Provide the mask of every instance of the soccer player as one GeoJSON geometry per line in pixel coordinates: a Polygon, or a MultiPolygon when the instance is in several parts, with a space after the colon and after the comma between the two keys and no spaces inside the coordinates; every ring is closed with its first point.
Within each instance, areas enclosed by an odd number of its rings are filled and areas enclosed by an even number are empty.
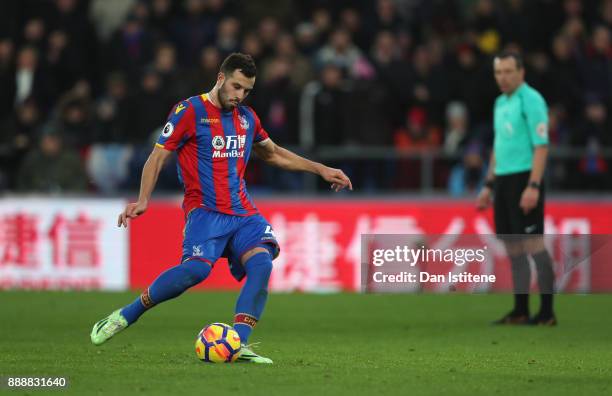
{"type": "Polygon", "coordinates": [[[183,100],[174,106],[156,144],[143,169],[138,202],[129,203],[118,219],[118,226],[127,227],[128,219],[134,219],[146,212],[159,172],[174,150],[178,155],[178,175],[184,187],[183,207],[186,219],[181,263],[165,271],[133,302],[117,310],[95,324],[91,333],[92,344],[100,345],[138,320],[143,313],[158,304],[178,296],[191,287],[205,280],[219,257],[227,257],[232,275],[238,280],[247,277],[235,307],[234,326],[244,346],[238,360],[257,363],[272,363],[271,359],[259,356],[246,346],[252,331],[263,312],[268,296],[268,283],[272,268],[272,261],[280,252],[271,226],[258,211],[246,190],[244,174],[252,149],[265,162],[287,170],[311,172],[322,177],[336,192],[345,188],[352,189],[351,181],[343,172],[303,158],[275,144],[263,128],[257,115],[250,107],[240,104],[255,86],[256,67],[250,55],[233,53],[223,61],[215,85],[210,92],[183,100]]]}
{"type": "Polygon", "coordinates": [[[496,81],[502,93],[496,100],[494,108],[494,147],[491,157],[486,182],[477,199],[477,205],[481,210],[489,206],[494,195],[494,213],[496,232],[504,242],[510,258],[514,292],[514,309],[495,323],[500,324],[532,324],[553,326],[557,324],[553,309],[554,272],[551,258],[544,245],[544,191],[542,182],[548,150],[548,114],[546,102],[540,94],[525,82],[522,58],[517,54],[506,52],[494,57],[494,72],[496,81]],[[529,255],[535,262],[541,299],[540,312],[530,318],[528,301],[530,281],[529,255]]]}

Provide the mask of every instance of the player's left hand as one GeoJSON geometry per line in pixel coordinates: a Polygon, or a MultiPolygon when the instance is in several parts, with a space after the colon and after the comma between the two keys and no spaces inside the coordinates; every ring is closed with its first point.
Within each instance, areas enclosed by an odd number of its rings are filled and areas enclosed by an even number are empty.
{"type": "Polygon", "coordinates": [[[145,212],[148,206],[146,202],[137,201],[139,202],[130,203],[126,206],[125,210],[119,215],[117,226],[119,227],[123,226],[123,227],[127,228],[128,222],[128,218],[133,219],[139,216],[145,212]]]}
{"type": "Polygon", "coordinates": [[[539,190],[535,188],[528,187],[523,191],[520,202],[520,207],[523,211],[526,214],[536,207],[539,199],[539,190]]]}
{"type": "Polygon", "coordinates": [[[320,172],[320,176],[326,181],[332,183],[330,188],[337,192],[345,188],[347,188],[352,191],[353,190],[351,181],[344,173],[342,170],[328,167],[324,167],[320,172]]]}

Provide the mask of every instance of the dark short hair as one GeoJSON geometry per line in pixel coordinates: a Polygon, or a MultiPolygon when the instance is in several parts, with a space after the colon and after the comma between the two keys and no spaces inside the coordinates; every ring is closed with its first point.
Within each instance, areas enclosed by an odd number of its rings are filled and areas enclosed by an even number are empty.
{"type": "Polygon", "coordinates": [[[220,70],[224,74],[229,76],[236,70],[240,70],[246,77],[251,78],[256,76],[257,71],[255,63],[252,57],[249,55],[241,53],[232,53],[224,59],[221,65],[220,70]]]}
{"type": "Polygon", "coordinates": [[[495,56],[496,59],[503,59],[512,58],[514,59],[516,63],[517,69],[522,69],[524,65],[523,59],[521,55],[519,53],[511,51],[503,51],[495,56]]]}

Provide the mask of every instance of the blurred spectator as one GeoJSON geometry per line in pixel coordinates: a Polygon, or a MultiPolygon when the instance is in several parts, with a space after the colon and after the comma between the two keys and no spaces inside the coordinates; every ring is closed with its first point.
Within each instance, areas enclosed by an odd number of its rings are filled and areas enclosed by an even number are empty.
{"type": "Polygon", "coordinates": [[[579,73],[577,63],[571,52],[571,42],[567,36],[560,34],[555,37],[552,46],[552,64],[549,72],[554,83],[547,99],[550,104],[561,104],[569,114],[575,114],[579,111],[582,101],[582,91],[579,80],[579,73]]]}
{"type": "Polygon", "coordinates": [[[582,124],[575,131],[572,141],[574,146],[583,147],[587,147],[589,143],[596,142],[598,147],[607,146],[612,148],[612,138],[610,120],[608,116],[608,111],[604,103],[600,101],[598,97],[594,96],[589,98],[584,110],[585,118],[582,124]]]}
{"type": "Polygon", "coordinates": [[[178,101],[168,97],[167,93],[163,90],[162,80],[158,72],[153,69],[147,69],[142,75],[140,82],[140,86],[135,96],[131,97],[128,107],[130,111],[128,132],[126,130],[127,141],[137,145],[144,144],[153,131],[164,124],[166,117],[174,103],[178,101]]]}
{"type": "Polygon", "coordinates": [[[413,104],[425,108],[428,114],[434,119],[442,120],[444,105],[448,98],[448,83],[445,77],[445,73],[439,67],[434,65],[431,58],[431,53],[423,46],[419,46],[414,52],[412,69],[413,79],[411,90],[412,95],[411,100],[413,104]]]}
{"type": "Polygon", "coordinates": [[[347,93],[343,86],[343,80],[342,69],[336,65],[329,64],[321,70],[320,75],[321,89],[315,98],[315,107],[314,116],[316,141],[318,146],[335,145],[340,145],[344,144],[348,130],[347,126],[348,122],[348,115],[346,111],[347,93]]]}
{"type": "Polygon", "coordinates": [[[251,31],[252,32],[247,32],[243,38],[241,45],[241,52],[251,55],[257,65],[260,63],[264,55],[262,45],[256,33],[251,31]]]}
{"type": "Polygon", "coordinates": [[[21,44],[33,47],[39,50],[44,50],[45,46],[45,42],[44,41],[46,33],[46,29],[45,22],[40,18],[34,18],[26,21],[23,31],[23,39],[21,44]]]}
{"type": "Polygon", "coordinates": [[[297,25],[295,29],[295,34],[298,47],[301,53],[309,57],[314,55],[318,47],[318,37],[317,32],[315,27],[312,23],[304,22],[297,25]]]}
{"type": "Polygon", "coordinates": [[[549,107],[549,142],[554,147],[569,147],[571,138],[570,133],[571,131],[569,125],[567,112],[562,105],[553,105],[549,107]]]}
{"type": "Polygon", "coordinates": [[[108,41],[116,30],[118,30],[126,18],[128,14],[137,0],[91,0],[90,13],[90,17],[96,29],[98,37],[104,42],[108,41]]]}
{"type": "Polygon", "coordinates": [[[352,77],[359,79],[368,79],[373,77],[374,73],[373,69],[357,46],[353,43],[349,32],[342,28],[337,28],[331,35],[328,44],[321,48],[317,54],[317,65],[321,67],[328,64],[333,64],[340,67],[352,77]]]}
{"type": "Polygon", "coordinates": [[[58,108],[58,119],[54,120],[54,134],[61,135],[61,139],[64,146],[71,149],[85,149],[88,145],[92,143],[93,133],[93,104],[90,95],[90,87],[86,81],[80,81],[69,91],[59,99],[58,108]]]}
{"type": "MultiPolygon", "coordinates": [[[[118,192],[120,188],[126,183],[129,177],[129,166],[133,153],[133,149],[131,146],[118,144],[94,144],[89,151],[85,165],[88,177],[95,186],[99,192],[106,194],[113,194],[118,192]]],[[[144,166],[143,162],[140,166],[144,166]]]]}
{"type": "MultiPolygon", "coordinates": [[[[84,72],[86,69],[85,65],[80,61],[79,52],[69,41],[70,39],[64,31],[60,30],[55,30],[49,34],[48,44],[48,48],[46,52],[46,61],[48,76],[49,80],[53,82],[53,94],[55,95],[68,90],[74,85],[79,78],[85,78],[88,76],[84,72]]],[[[54,97],[53,100],[58,99],[54,97]]]]}
{"type": "Polygon", "coordinates": [[[159,76],[161,80],[161,89],[171,100],[176,102],[180,100],[184,97],[193,95],[189,87],[186,86],[184,76],[180,73],[176,59],[176,49],[170,42],[162,42],[156,49],[152,67],[159,76]]]}
{"type": "Polygon", "coordinates": [[[14,188],[16,184],[16,178],[17,172],[26,153],[32,149],[41,121],[41,115],[37,105],[32,99],[26,101],[16,108],[12,116],[8,118],[0,124],[0,160],[0,178],[9,188],[14,188]]]}
{"type": "Polygon", "coordinates": [[[446,155],[457,155],[461,153],[469,138],[468,127],[468,115],[467,110],[464,104],[460,102],[452,102],[447,105],[446,112],[446,130],[444,138],[443,149],[446,155]]]}
{"type": "Polygon", "coordinates": [[[63,145],[62,136],[55,130],[53,126],[49,125],[41,137],[38,147],[27,155],[18,174],[17,189],[26,192],[49,193],[84,192],[87,187],[87,180],[77,151],[63,145]]]}
{"type": "Polygon", "coordinates": [[[128,86],[125,75],[118,73],[113,73],[107,78],[105,90],[95,105],[95,125],[92,140],[95,143],[118,143],[129,142],[130,112],[128,96],[128,86]]]}
{"type": "Polygon", "coordinates": [[[363,51],[367,51],[371,45],[371,35],[364,29],[360,13],[354,8],[346,8],[341,11],[340,18],[340,26],[348,31],[356,45],[363,51]]]}
{"type": "Polygon", "coordinates": [[[199,93],[206,92],[212,88],[216,82],[219,69],[222,59],[220,54],[217,48],[213,46],[209,46],[202,50],[199,63],[189,74],[187,78],[188,83],[188,87],[190,91],[187,95],[193,95],[199,93]]]}
{"type": "Polygon", "coordinates": [[[435,127],[429,126],[427,118],[427,114],[424,108],[418,107],[413,107],[407,112],[405,124],[394,132],[394,141],[396,149],[401,150],[422,150],[433,149],[439,147],[441,142],[440,131],[435,127]]]}
{"type": "Polygon", "coordinates": [[[280,60],[287,63],[288,69],[288,76],[291,88],[297,91],[313,78],[313,72],[309,61],[297,51],[296,45],[293,36],[287,33],[282,33],[277,39],[275,57],[269,60],[263,62],[261,69],[262,70],[261,77],[265,82],[271,79],[270,73],[274,70],[270,66],[271,63],[276,63],[280,60]]]}
{"type": "Polygon", "coordinates": [[[449,193],[453,196],[457,197],[468,194],[474,195],[483,185],[486,175],[486,168],[481,145],[475,141],[470,143],[467,147],[460,163],[454,166],[451,171],[448,181],[449,193]]]}
{"type": "Polygon", "coordinates": [[[460,100],[465,103],[469,113],[469,118],[473,125],[479,125],[484,123],[488,123],[491,117],[491,105],[498,94],[498,89],[491,77],[492,73],[492,64],[486,61],[487,58],[481,59],[480,55],[474,46],[467,44],[460,44],[456,50],[455,57],[450,60],[449,72],[450,96],[453,100],[460,100]]]}
{"type": "Polygon", "coordinates": [[[371,28],[372,31],[388,30],[396,33],[402,26],[402,21],[400,16],[397,12],[396,3],[391,0],[377,0],[376,3],[374,17],[371,23],[372,27],[371,28]]]}
{"type": "Polygon", "coordinates": [[[145,23],[140,20],[134,14],[130,14],[120,30],[115,33],[108,44],[105,58],[106,62],[105,68],[108,70],[118,70],[127,74],[130,79],[136,79],[140,75],[142,70],[148,62],[152,59],[153,49],[153,39],[143,25],[145,23]]]}
{"type": "Polygon", "coordinates": [[[258,113],[262,123],[266,126],[267,131],[274,137],[274,140],[284,145],[296,145],[298,142],[297,111],[298,93],[291,85],[291,71],[292,65],[287,58],[278,56],[267,63],[266,68],[254,100],[254,105],[259,109],[258,113]]]}
{"type": "Polygon", "coordinates": [[[476,40],[480,51],[486,54],[494,54],[500,50],[501,42],[500,21],[499,21],[495,7],[495,3],[491,0],[477,0],[475,7],[473,20],[471,25],[477,34],[476,40]]]}
{"type": "Polygon", "coordinates": [[[173,41],[176,43],[179,55],[179,59],[181,64],[188,67],[197,61],[197,54],[199,54],[201,48],[214,43],[214,39],[216,34],[220,16],[208,13],[206,9],[207,3],[203,0],[184,0],[184,14],[173,23],[172,28],[173,41]]]}
{"type": "Polygon", "coordinates": [[[389,114],[393,123],[397,125],[403,122],[403,111],[408,107],[411,97],[408,88],[412,82],[412,77],[410,73],[411,65],[402,58],[397,43],[396,37],[389,31],[385,30],[380,32],[376,37],[375,42],[372,48],[371,57],[374,66],[378,77],[378,81],[382,84],[390,95],[390,99],[388,104],[389,114]]]}
{"type": "Polygon", "coordinates": [[[172,34],[171,30],[173,14],[173,2],[170,0],[154,0],[150,1],[150,8],[149,25],[153,33],[162,40],[170,39],[172,34]]]}
{"type": "Polygon", "coordinates": [[[38,51],[34,47],[26,46],[20,49],[17,55],[17,59],[15,75],[16,87],[16,92],[14,100],[15,105],[18,106],[26,100],[32,98],[38,102],[47,104],[48,97],[46,84],[48,80],[44,74],[40,64],[38,51]]]}
{"type": "Polygon", "coordinates": [[[311,17],[312,24],[314,27],[315,33],[319,40],[318,44],[323,45],[327,41],[332,29],[332,19],[329,11],[324,8],[319,8],[314,10],[311,17]]]}
{"type": "Polygon", "coordinates": [[[268,57],[273,54],[276,41],[277,38],[280,33],[280,27],[278,22],[275,18],[271,17],[265,17],[260,21],[257,32],[261,45],[262,49],[262,53],[264,57],[268,57]]]}
{"type": "Polygon", "coordinates": [[[587,47],[585,59],[581,62],[582,76],[584,83],[585,95],[596,95],[605,101],[612,98],[611,92],[612,86],[612,42],[609,29],[603,26],[598,26],[593,31],[591,39],[587,47]]]}
{"type": "Polygon", "coordinates": [[[216,46],[221,53],[222,58],[224,58],[232,52],[236,52],[239,48],[240,40],[239,42],[240,24],[239,19],[232,17],[226,17],[219,22],[216,42],[216,46]]]}

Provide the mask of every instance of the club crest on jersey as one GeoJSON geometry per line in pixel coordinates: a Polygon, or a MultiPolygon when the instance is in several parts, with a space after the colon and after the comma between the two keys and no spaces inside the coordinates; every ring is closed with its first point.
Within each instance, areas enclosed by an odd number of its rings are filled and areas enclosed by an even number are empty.
{"type": "Polygon", "coordinates": [[[173,132],[174,130],[174,126],[171,122],[167,122],[164,127],[162,131],[161,135],[165,138],[169,137],[173,132]]]}
{"type": "Polygon", "coordinates": [[[214,136],[212,140],[212,145],[215,150],[222,150],[225,146],[225,142],[222,136],[214,136]]]}
{"type": "Polygon", "coordinates": [[[240,115],[238,116],[240,123],[240,125],[242,129],[246,130],[248,129],[250,125],[247,119],[244,115],[240,115]]]}

